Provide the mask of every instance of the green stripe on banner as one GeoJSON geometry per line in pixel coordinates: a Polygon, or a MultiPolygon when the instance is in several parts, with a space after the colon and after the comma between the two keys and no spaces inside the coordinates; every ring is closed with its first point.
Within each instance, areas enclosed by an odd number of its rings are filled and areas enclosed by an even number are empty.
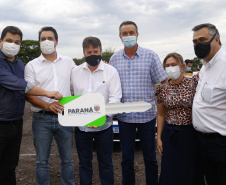
{"type": "Polygon", "coordinates": [[[85,127],[91,126],[95,126],[99,127],[104,125],[106,121],[106,114],[105,116],[101,117],[94,121],[89,123],[90,124],[85,125],[85,127]]]}
{"type": "Polygon", "coordinates": [[[73,96],[63,97],[60,101],[59,99],[59,104],[60,102],[63,106],[64,105],[74,100],[75,99],[79,98],[79,97],[83,95],[75,95],[77,96],[73,96]]]}

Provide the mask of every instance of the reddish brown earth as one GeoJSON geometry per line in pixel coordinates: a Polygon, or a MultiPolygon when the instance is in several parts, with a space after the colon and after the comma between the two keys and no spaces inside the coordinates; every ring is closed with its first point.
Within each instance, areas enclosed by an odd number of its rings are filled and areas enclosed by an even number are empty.
{"type": "MultiPolygon", "coordinates": [[[[23,137],[21,147],[19,164],[16,171],[17,177],[17,185],[35,185],[35,158],[36,158],[35,154],[35,150],[33,144],[32,132],[31,123],[32,118],[31,117],[30,104],[26,103],[24,118],[23,137]]],[[[53,141],[52,145],[50,161],[50,176],[52,185],[61,185],[60,178],[60,162],[55,141],[53,141]]],[[[142,153],[140,149],[139,143],[137,143],[135,155],[136,184],[145,185],[145,181],[144,166],[143,160],[142,153]]],[[[116,143],[114,146],[113,160],[114,166],[114,171],[115,185],[121,185],[121,155],[119,143],[116,143]]],[[[98,172],[98,165],[96,155],[94,151],[93,167],[94,171],[93,178],[93,185],[100,185],[100,182],[98,172]]],[[[73,154],[75,166],[75,170],[74,172],[76,185],[80,184],[79,183],[78,160],[78,155],[74,146],[73,154]]],[[[160,161],[160,157],[157,151],[157,157],[159,163],[160,161]]]]}

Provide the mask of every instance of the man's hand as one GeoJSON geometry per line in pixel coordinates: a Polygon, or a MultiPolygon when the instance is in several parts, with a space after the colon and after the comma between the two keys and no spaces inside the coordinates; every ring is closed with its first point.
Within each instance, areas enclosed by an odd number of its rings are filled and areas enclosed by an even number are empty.
{"type": "Polygon", "coordinates": [[[57,91],[47,91],[47,95],[45,95],[49,98],[53,99],[58,100],[62,99],[63,95],[57,91]]]}
{"type": "Polygon", "coordinates": [[[53,112],[57,114],[62,112],[64,107],[63,106],[61,103],[57,102],[54,102],[49,105],[48,110],[53,112]]]}

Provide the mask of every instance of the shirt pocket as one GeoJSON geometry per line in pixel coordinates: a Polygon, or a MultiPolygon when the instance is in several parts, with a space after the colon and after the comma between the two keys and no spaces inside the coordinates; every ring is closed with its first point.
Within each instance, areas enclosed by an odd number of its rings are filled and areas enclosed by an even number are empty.
{"type": "Polygon", "coordinates": [[[212,102],[213,96],[214,86],[210,85],[206,83],[205,83],[202,90],[201,95],[204,101],[210,103],[212,102]]]}
{"type": "Polygon", "coordinates": [[[104,83],[98,82],[97,81],[94,88],[94,92],[98,92],[102,94],[103,95],[105,96],[103,97],[107,97],[108,91],[108,87],[107,83],[103,82],[104,83]]]}

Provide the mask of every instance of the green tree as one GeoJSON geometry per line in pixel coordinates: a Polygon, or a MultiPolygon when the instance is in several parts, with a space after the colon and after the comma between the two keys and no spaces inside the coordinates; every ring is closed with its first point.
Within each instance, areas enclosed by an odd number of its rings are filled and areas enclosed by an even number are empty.
{"type": "Polygon", "coordinates": [[[81,59],[74,58],[73,60],[77,66],[78,65],[79,65],[85,62],[85,58],[84,57],[81,59]]]}
{"type": "Polygon", "coordinates": [[[198,57],[195,57],[193,60],[192,71],[200,71],[201,68],[203,64],[202,63],[198,57]]]}
{"type": "Polygon", "coordinates": [[[110,47],[108,48],[103,52],[102,53],[102,60],[105,61],[109,63],[109,61],[111,57],[114,53],[114,49],[113,49],[110,47]]]}
{"type": "Polygon", "coordinates": [[[41,51],[39,45],[39,41],[33,40],[23,40],[21,44],[20,52],[18,53],[18,57],[21,59],[24,64],[28,64],[27,63],[35,58],[39,57],[41,53],[41,51]]]}

